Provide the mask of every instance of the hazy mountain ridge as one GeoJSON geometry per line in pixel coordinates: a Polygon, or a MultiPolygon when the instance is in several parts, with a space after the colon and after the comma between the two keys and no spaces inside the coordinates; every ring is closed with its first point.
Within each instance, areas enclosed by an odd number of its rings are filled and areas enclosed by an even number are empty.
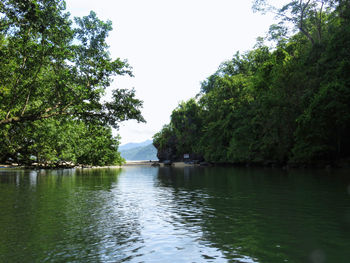
{"type": "Polygon", "coordinates": [[[147,141],[139,143],[130,143],[120,146],[119,149],[120,152],[122,157],[126,160],[132,161],[143,160],[158,160],[157,156],[157,152],[156,148],[152,145],[152,140],[147,140],[147,141]]]}
{"type": "Polygon", "coordinates": [[[133,142],[122,145],[120,145],[118,149],[120,150],[118,151],[123,151],[135,148],[147,146],[153,143],[153,141],[151,140],[147,140],[142,142],[136,143],[133,142]]]}

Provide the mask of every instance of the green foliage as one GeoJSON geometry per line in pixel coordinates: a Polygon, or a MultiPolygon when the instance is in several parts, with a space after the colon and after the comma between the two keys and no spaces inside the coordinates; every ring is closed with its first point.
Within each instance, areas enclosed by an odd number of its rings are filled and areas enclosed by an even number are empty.
{"type": "Polygon", "coordinates": [[[118,152],[119,138],[112,136],[111,129],[105,126],[89,125],[81,121],[77,121],[64,119],[48,119],[34,122],[8,126],[9,128],[1,131],[1,137],[0,160],[8,160],[9,158],[18,163],[27,164],[38,163],[53,166],[61,165],[66,163],[104,166],[102,165],[122,164],[123,160],[118,152]]]}
{"type": "Polygon", "coordinates": [[[202,125],[202,120],[201,111],[199,106],[194,99],[190,99],[189,101],[180,103],[178,107],[173,111],[171,116],[171,120],[173,131],[177,139],[176,148],[176,152],[181,153],[196,153],[196,147],[198,139],[200,136],[199,132],[202,125]]]}
{"type": "Polygon", "coordinates": [[[153,144],[157,149],[158,151],[162,151],[168,148],[176,149],[177,140],[172,126],[170,124],[168,125],[164,125],[161,131],[160,131],[153,136],[153,144]]]}
{"type": "Polygon", "coordinates": [[[327,0],[292,0],[281,7],[276,7],[270,4],[268,0],[254,0],[253,5],[253,10],[265,13],[266,12],[273,12],[280,20],[279,25],[273,25],[270,29],[270,33],[278,33],[270,35],[273,37],[280,38],[283,31],[286,36],[291,24],[294,26],[294,30],[298,30],[302,34],[314,45],[322,41],[323,35],[326,31],[327,24],[325,23],[330,13],[343,1],[327,0]]]}
{"type": "Polygon", "coordinates": [[[127,74],[132,76],[131,69],[127,62],[120,59],[112,59],[109,54],[106,39],[112,28],[111,21],[101,21],[94,12],[82,18],[75,18],[73,23],[65,9],[65,2],[61,0],[5,0],[0,3],[0,107],[1,158],[3,162],[10,158],[22,162],[28,162],[35,157],[40,162],[53,163],[67,161],[98,165],[118,163],[122,160],[116,151],[118,143],[117,138],[113,138],[109,126],[118,128],[119,122],[132,119],[143,122],[144,120],[141,114],[142,101],[136,99],[134,90],[117,89],[112,91],[112,101],[103,102],[102,98],[106,90],[111,84],[114,76],[127,74]]]}
{"type": "Polygon", "coordinates": [[[320,87],[313,92],[308,99],[309,103],[305,108],[303,112],[298,119],[298,128],[296,131],[297,140],[294,150],[296,160],[304,159],[311,160],[316,158],[339,159],[350,154],[349,148],[350,144],[349,136],[350,128],[350,77],[348,73],[350,68],[350,13],[342,13],[343,17],[331,31],[326,41],[324,50],[318,62],[320,74],[319,79],[320,87]]]}
{"type": "Polygon", "coordinates": [[[101,99],[106,88],[110,86],[113,76],[127,74],[131,75],[130,66],[124,61],[110,59],[106,38],[111,28],[111,22],[104,22],[98,19],[94,11],[84,18],[75,18],[74,28],[68,14],[64,12],[65,4],[63,0],[45,0],[17,1],[5,0],[0,6],[1,44],[0,93],[0,125],[43,119],[55,116],[69,115],[80,119],[89,120],[117,127],[117,122],[129,119],[135,119],[143,121],[139,108],[143,105],[139,100],[135,99],[133,91],[117,90],[113,92],[113,101],[103,104],[101,99]]]}
{"type": "Polygon", "coordinates": [[[297,162],[306,163],[318,161],[333,161],[350,157],[350,80],[350,16],[349,1],[292,1],[279,10],[273,8],[264,1],[256,1],[256,7],[276,11],[283,22],[292,22],[300,32],[290,36],[282,23],[271,27],[269,39],[276,40],[276,46],[269,50],[260,38],[254,49],[241,55],[237,53],[232,59],[221,64],[217,72],[210,76],[203,82],[196,107],[190,106],[196,101],[190,100],[187,104],[182,103],[173,112],[170,124],[155,136],[157,150],[165,146],[175,149],[178,156],[190,150],[204,156],[207,161],[219,163],[278,163],[297,162]],[[196,116],[195,129],[188,121],[188,116],[196,116]]]}

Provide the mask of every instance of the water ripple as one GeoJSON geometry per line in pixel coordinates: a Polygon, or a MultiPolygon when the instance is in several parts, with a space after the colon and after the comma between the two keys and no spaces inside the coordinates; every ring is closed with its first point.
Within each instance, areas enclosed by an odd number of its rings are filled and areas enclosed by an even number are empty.
{"type": "Polygon", "coordinates": [[[345,262],[350,256],[350,197],[348,193],[349,177],[340,175],[330,176],[301,174],[285,174],[271,170],[245,170],[226,168],[173,169],[169,168],[129,167],[125,169],[46,171],[8,171],[0,173],[0,257],[0,261],[21,262],[163,262],[240,262],[244,263],[271,262],[308,262],[321,257],[331,259],[335,262],[345,262]]]}

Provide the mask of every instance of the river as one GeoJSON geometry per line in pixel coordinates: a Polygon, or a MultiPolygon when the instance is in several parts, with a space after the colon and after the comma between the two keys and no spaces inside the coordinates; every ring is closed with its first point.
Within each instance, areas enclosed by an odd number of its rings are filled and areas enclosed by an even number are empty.
{"type": "Polygon", "coordinates": [[[343,263],[350,262],[350,172],[346,170],[292,170],[215,167],[193,167],[177,168],[136,166],[118,169],[48,170],[33,171],[29,170],[0,169],[0,262],[187,262],[260,262],[264,263],[283,262],[306,262],[317,263],[332,262],[343,263]]]}

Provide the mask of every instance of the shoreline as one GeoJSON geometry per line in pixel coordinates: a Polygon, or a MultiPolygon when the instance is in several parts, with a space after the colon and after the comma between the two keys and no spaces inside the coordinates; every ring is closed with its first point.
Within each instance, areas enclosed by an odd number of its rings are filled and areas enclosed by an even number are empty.
{"type": "Polygon", "coordinates": [[[126,163],[122,165],[122,167],[127,166],[144,166],[163,167],[168,167],[166,166],[173,167],[191,167],[198,166],[200,165],[194,164],[190,164],[183,162],[174,162],[170,165],[166,165],[163,163],[158,162],[160,161],[126,161],[126,163]]]}
{"type": "Polygon", "coordinates": [[[38,170],[42,169],[46,170],[65,169],[114,169],[126,167],[140,166],[159,167],[173,167],[177,168],[190,167],[206,167],[211,166],[222,167],[233,166],[231,167],[259,168],[274,168],[286,170],[291,169],[350,169],[350,160],[348,160],[331,164],[324,162],[309,164],[290,164],[282,165],[273,163],[257,164],[252,163],[242,164],[226,164],[222,163],[218,164],[212,163],[197,164],[193,163],[177,162],[173,162],[170,164],[165,164],[158,161],[145,161],[128,161],[121,165],[97,166],[81,165],[64,167],[64,166],[59,167],[39,166],[31,166],[19,165],[15,163],[9,164],[0,164],[0,169],[27,169],[38,170]]]}
{"type": "Polygon", "coordinates": [[[143,166],[162,167],[175,167],[179,168],[184,167],[189,167],[200,166],[195,164],[190,164],[183,162],[174,162],[170,165],[164,165],[164,163],[160,163],[159,161],[126,161],[126,163],[121,165],[99,166],[83,166],[61,167],[53,167],[31,166],[27,166],[15,164],[0,164],[0,169],[95,169],[112,168],[110,169],[119,168],[137,166],[143,166]]]}

